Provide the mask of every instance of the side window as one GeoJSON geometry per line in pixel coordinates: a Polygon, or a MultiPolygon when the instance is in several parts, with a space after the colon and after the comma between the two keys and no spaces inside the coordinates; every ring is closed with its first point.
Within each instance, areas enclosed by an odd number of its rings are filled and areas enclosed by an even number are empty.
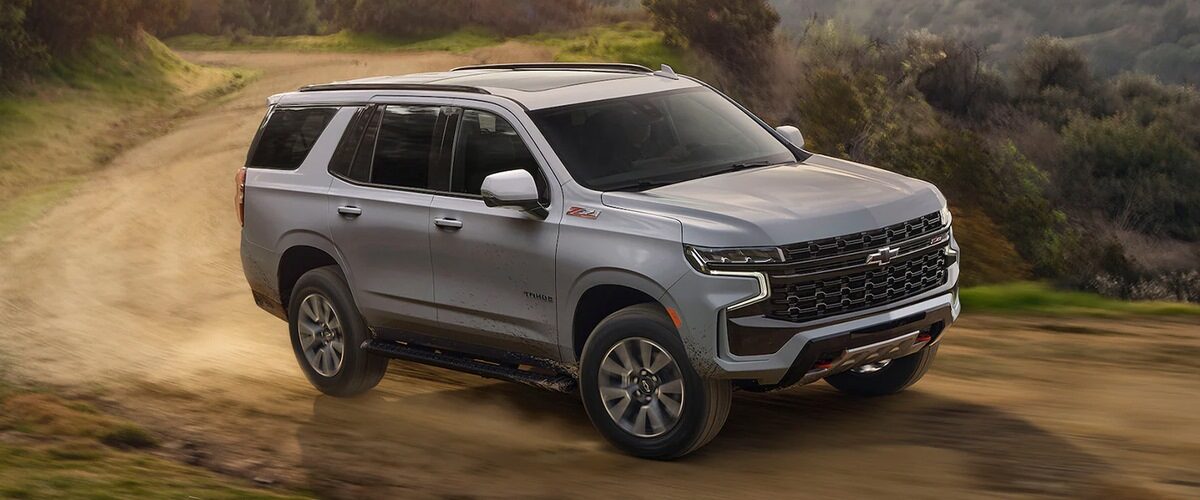
{"type": "Polygon", "coordinates": [[[337,110],[336,108],[283,108],[274,109],[260,134],[248,164],[249,167],[288,170],[297,169],[307,156],[315,143],[337,110]]]}
{"type": "Polygon", "coordinates": [[[429,187],[429,174],[434,156],[434,138],[440,106],[415,106],[399,105],[385,107],[380,122],[371,165],[370,182],[374,184],[425,189],[429,187]]]}
{"type": "Polygon", "coordinates": [[[539,171],[537,163],[521,138],[508,122],[494,114],[488,112],[468,109],[463,111],[453,157],[451,192],[479,195],[483,179],[491,174],[516,169],[524,169],[532,174],[541,192],[546,193],[544,180],[539,171]]]}
{"type": "Polygon", "coordinates": [[[345,176],[349,174],[349,170],[366,124],[367,108],[363,107],[349,108],[355,109],[355,113],[343,133],[342,137],[329,162],[329,170],[334,173],[345,176]]]}
{"type": "Polygon", "coordinates": [[[364,119],[364,130],[358,143],[348,176],[351,179],[361,182],[370,182],[371,176],[371,167],[374,156],[374,152],[381,114],[378,109],[369,107],[368,114],[364,119]]]}

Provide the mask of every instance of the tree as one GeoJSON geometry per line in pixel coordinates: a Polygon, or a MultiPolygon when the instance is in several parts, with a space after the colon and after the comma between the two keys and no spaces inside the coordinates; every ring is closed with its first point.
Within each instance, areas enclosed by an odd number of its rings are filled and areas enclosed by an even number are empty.
{"type": "Polygon", "coordinates": [[[12,80],[44,64],[46,57],[45,48],[40,41],[30,36],[25,27],[26,13],[30,5],[30,0],[5,0],[0,3],[0,83],[12,80]]]}

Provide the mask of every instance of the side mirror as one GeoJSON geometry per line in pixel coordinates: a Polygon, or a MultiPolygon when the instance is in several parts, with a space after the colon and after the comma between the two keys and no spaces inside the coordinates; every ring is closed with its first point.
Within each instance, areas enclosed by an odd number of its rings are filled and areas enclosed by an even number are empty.
{"type": "Polygon", "coordinates": [[[544,217],[549,214],[542,204],[536,183],[532,175],[528,171],[517,169],[491,174],[484,178],[480,191],[486,206],[508,208],[528,212],[539,217],[544,217]]]}
{"type": "Polygon", "coordinates": [[[803,148],[805,142],[802,133],[796,127],[788,125],[776,127],[776,131],[780,134],[794,146],[797,148],[803,148]]]}

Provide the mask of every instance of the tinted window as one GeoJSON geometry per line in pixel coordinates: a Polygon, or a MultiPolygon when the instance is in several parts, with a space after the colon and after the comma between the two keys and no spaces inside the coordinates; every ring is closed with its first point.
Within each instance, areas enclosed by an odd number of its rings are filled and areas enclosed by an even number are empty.
{"type": "Polygon", "coordinates": [[[693,179],[749,166],[796,161],[795,155],[763,126],[724,97],[706,89],[651,94],[582,104],[536,112],[535,121],[577,182],[595,190],[636,190],[693,179]]]}
{"type": "Polygon", "coordinates": [[[342,137],[329,162],[329,170],[340,175],[348,175],[356,150],[366,124],[367,108],[356,108],[355,113],[345,130],[342,137]]]}
{"type": "Polygon", "coordinates": [[[542,189],[542,179],[535,160],[519,135],[507,121],[491,113],[474,110],[465,110],[462,115],[453,161],[451,190],[455,192],[478,195],[484,178],[491,174],[510,170],[521,169],[529,171],[542,189]]]}
{"type": "Polygon", "coordinates": [[[364,131],[358,144],[349,175],[351,179],[361,182],[370,182],[373,157],[376,137],[378,133],[381,112],[377,109],[370,109],[364,120],[365,125],[364,131]]]}
{"type": "Polygon", "coordinates": [[[434,133],[440,108],[431,106],[388,106],[384,111],[379,127],[379,133],[375,146],[370,178],[370,183],[400,187],[428,188],[434,145],[434,133]]]}
{"type": "Polygon", "coordinates": [[[271,114],[261,133],[249,164],[251,167],[290,170],[299,167],[306,157],[336,111],[336,108],[276,108],[271,114]]]}

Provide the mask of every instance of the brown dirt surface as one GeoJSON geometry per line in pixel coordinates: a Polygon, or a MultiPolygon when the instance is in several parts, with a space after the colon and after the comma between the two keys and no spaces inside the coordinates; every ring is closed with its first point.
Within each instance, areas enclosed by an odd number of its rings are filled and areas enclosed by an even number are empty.
{"type": "MultiPolygon", "coordinates": [[[[851,399],[822,384],[767,394],[738,393],[725,431],[697,454],[675,462],[643,461],[618,454],[594,432],[576,398],[396,361],[381,386],[365,397],[341,400],[321,396],[305,382],[293,357],[283,322],[255,308],[239,268],[238,227],[232,205],[233,178],[264,111],[265,97],[303,84],[363,76],[436,70],[477,61],[481,57],[427,53],[394,55],[227,52],[187,54],[194,62],[258,69],[263,75],[233,97],[181,120],[167,134],[125,151],[106,170],[0,248],[0,346],[14,378],[84,399],[151,429],[165,444],[160,454],[220,472],[336,498],[401,497],[855,497],[900,493],[914,497],[1088,496],[1194,498],[1200,494],[1200,325],[1193,320],[1004,318],[967,315],[949,332],[931,374],[907,393],[879,399],[851,399]]],[[[487,60],[504,59],[492,50],[487,60]]]]}

